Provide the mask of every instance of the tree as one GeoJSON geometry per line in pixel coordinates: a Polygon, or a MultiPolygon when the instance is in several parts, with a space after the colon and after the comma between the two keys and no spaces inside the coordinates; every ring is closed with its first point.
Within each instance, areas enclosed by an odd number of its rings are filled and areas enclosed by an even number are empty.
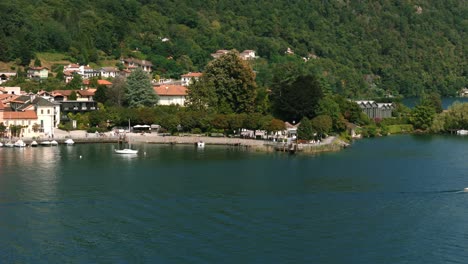
{"type": "Polygon", "coordinates": [[[272,92],[273,110],[275,114],[285,120],[292,121],[301,119],[304,117],[312,118],[316,116],[316,110],[318,106],[318,103],[323,96],[321,89],[320,84],[314,76],[310,75],[303,76],[299,76],[290,83],[280,83],[273,86],[272,92]]]}
{"type": "Polygon", "coordinates": [[[133,71],[127,79],[126,93],[126,97],[127,105],[132,108],[142,107],[146,106],[151,107],[156,105],[159,99],[158,95],[155,92],[151,84],[151,82],[148,76],[141,68],[138,68],[134,71],[133,71]]]}
{"type": "Polygon", "coordinates": [[[434,118],[436,114],[434,108],[430,106],[426,105],[418,105],[413,109],[410,117],[410,121],[413,125],[415,129],[419,129],[426,130],[431,127],[434,118]]]}
{"type": "Polygon", "coordinates": [[[266,120],[264,124],[263,125],[263,129],[264,129],[269,133],[278,131],[282,131],[286,129],[285,122],[281,120],[273,118],[269,120],[266,120]]]}
{"type": "Polygon", "coordinates": [[[120,107],[122,106],[125,98],[125,92],[127,89],[127,85],[126,80],[122,77],[119,76],[114,79],[112,84],[108,89],[107,94],[108,100],[108,104],[120,107]]]}
{"type": "Polygon", "coordinates": [[[103,85],[98,85],[97,89],[94,96],[94,100],[101,103],[105,103],[107,100],[107,86],[103,85]]]}
{"type": "Polygon", "coordinates": [[[74,91],[72,91],[68,97],[68,100],[77,100],[77,93],[74,91]]]}
{"type": "Polygon", "coordinates": [[[440,113],[443,111],[442,102],[440,95],[439,93],[433,92],[428,95],[424,96],[423,97],[421,104],[428,106],[433,108],[436,113],[440,113]]]}
{"type": "Polygon", "coordinates": [[[41,61],[36,55],[34,62],[34,66],[37,67],[41,67],[42,65],[41,61]]]}
{"type": "Polygon", "coordinates": [[[332,118],[326,115],[320,115],[311,120],[311,121],[313,129],[317,132],[317,136],[320,138],[323,138],[325,134],[329,133],[331,131],[332,127],[332,118]]]}
{"type": "Polygon", "coordinates": [[[64,66],[59,67],[62,69],[58,70],[57,69],[57,73],[55,77],[56,79],[62,81],[64,80],[63,67],[64,66]]]}
{"type": "Polygon", "coordinates": [[[0,125],[0,137],[4,137],[6,135],[4,135],[6,131],[6,127],[7,128],[3,122],[1,122],[0,125]]]}
{"type": "Polygon", "coordinates": [[[301,139],[308,140],[312,140],[314,137],[314,129],[312,125],[312,123],[307,117],[303,117],[305,118],[302,118],[299,125],[297,129],[298,138],[301,139]]]}
{"type": "Polygon", "coordinates": [[[71,90],[77,90],[81,89],[82,83],[83,85],[83,80],[81,75],[76,73],[72,75],[74,76],[73,77],[72,80],[68,83],[67,88],[71,90]]]}
{"type": "Polygon", "coordinates": [[[39,131],[41,127],[38,123],[34,123],[32,126],[33,133],[34,132],[38,132],[39,131]]]}
{"type": "Polygon", "coordinates": [[[317,115],[327,115],[331,117],[333,122],[333,129],[336,131],[344,131],[346,128],[346,124],[345,124],[343,116],[340,111],[340,107],[331,96],[326,96],[320,100],[316,111],[317,115]]]}
{"type": "Polygon", "coordinates": [[[216,105],[217,99],[213,82],[210,81],[202,77],[200,80],[193,83],[189,85],[187,92],[186,105],[189,109],[196,111],[205,111],[209,109],[213,109],[216,105]]]}
{"type": "Polygon", "coordinates": [[[232,51],[208,63],[202,78],[206,79],[206,83],[212,83],[214,91],[217,100],[212,100],[216,103],[215,107],[219,113],[250,113],[254,112],[255,108],[256,92],[257,86],[255,82],[255,75],[252,69],[245,61],[241,60],[237,51],[232,51]]]}

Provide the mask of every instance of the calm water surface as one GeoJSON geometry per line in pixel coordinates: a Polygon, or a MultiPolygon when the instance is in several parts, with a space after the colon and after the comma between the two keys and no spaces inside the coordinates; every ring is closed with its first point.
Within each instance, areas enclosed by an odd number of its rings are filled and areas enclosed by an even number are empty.
{"type": "Polygon", "coordinates": [[[189,146],[137,145],[141,153],[135,156],[120,156],[113,153],[113,145],[78,145],[71,147],[44,147],[21,149],[0,149],[0,263],[468,263],[468,195],[459,191],[468,186],[468,137],[393,136],[384,138],[360,140],[344,151],[313,156],[291,156],[284,154],[264,154],[212,146],[201,151],[189,146]]]}

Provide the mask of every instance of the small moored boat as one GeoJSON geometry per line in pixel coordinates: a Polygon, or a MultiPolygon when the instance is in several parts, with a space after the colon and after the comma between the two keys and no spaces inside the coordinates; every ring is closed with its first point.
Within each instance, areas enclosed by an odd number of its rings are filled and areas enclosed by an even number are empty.
{"type": "Polygon", "coordinates": [[[40,145],[45,146],[50,146],[51,144],[51,142],[49,141],[42,141],[40,144],[40,145]]]}
{"type": "Polygon", "coordinates": [[[17,140],[14,144],[15,147],[19,147],[21,148],[26,147],[26,145],[23,140],[19,139],[20,140],[17,140]]]}
{"type": "Polygon", "coordinates": [[[115,149],[115,151],[114,149],[115,153],[120,154],[137,154],[138,152],[138,150],[128,149],[115,149]]]}
{"type": "Polygon", "coordinates": [[[201,141],[198,141],[196,144],[198,148],[204,148],[205,146],[205,142],[201,141]]]}
{"type": "Polygon", "coordinates": [[[52,140],[51,142],[50,140],[50,145],[55,146],[59,145],[58,144],[58,142],[54,140],[52,140]]]}
{"type": "Polygon", "coordinates": [[[31,147],[37,147],[38,145],[37,141],[32,141],[30,144],[31,147]]]}
{"type": "Polygon", "coordinates": [[[65,144],[71,146],[69,145],[73,145],[75,142],[74,143],[73,139],[68,139],[64,141],[65,144]]]}

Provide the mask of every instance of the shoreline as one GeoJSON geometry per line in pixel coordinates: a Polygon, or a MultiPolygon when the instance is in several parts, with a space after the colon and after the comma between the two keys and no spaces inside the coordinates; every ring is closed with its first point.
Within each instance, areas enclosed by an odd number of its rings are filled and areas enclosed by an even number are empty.
{"type": "MultiPolygon", "coordinates": [[[[335,152],[347,147],[349,144],[334,136],[330,136],[319,143],[307,144],[290,144],[263,140],[221,137],[195,136],[163,136],[155,134],[147,134],[127,133],[126,136],[129,143],[134,144],[158,144],[173,145],[177,144],[190,145],[195,145],[202,140],[207,146],[212,145],[216,145],[230,147],[237,147],[247,149],[256,152],[283,152],[311,154],[326,152],[335,152]]],[[[119,143],[119,136],[109,132],[100,134],[90,133],[83,131],[74,131],[68,132],[62,131],[51,138],[46,137],[37,139],[27,138],[21,138],[28,145],[34,140],[38,142],[55,140],[60,144],[65,144],[64,141],[70,138],[74,140],[75,144],[111,143],[119,143]]],[[[14,143],[18,138],[10,140],[14,143]]],[[[1,142],[10,141],[6,139],[1,142]]]]}

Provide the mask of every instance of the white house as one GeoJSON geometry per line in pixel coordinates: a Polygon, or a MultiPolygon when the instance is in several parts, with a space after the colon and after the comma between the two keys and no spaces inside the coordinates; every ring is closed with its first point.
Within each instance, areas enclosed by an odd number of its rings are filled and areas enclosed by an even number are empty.
{"type": "Polygon", "coordinates": [[[38,124],[40,125],[42,134],[43,132],[46,136],[50,135],[54,135],[54,130],[58,125],[60,121],[60,104],[49,101],[41,97],[37,97],[31,102],[34,106],[35,111],[37,114],[38,124]]]}
{"type": "Polygon", "coordinates": [[[179,85],[161,85],[159,86],[153,86],[154,90],[159,97],[159,101],[158,104],[161,105],[179,105],[184,106],[185,104],[185,99],[187,95],[187,89],[185,86],[179,85]]]}
{"type": "Polygon", "coordinates": [[[189,73],[181,75],[181,82],[182,86],[188,86],[193,83],[193,79],[194,80],[198,81],[199,79],[202,75],[202,73],[198,72],[189,72],[189,73]]]}
{"type": "Polygon", "coordinates": [[[0,94],[9,94],[20,95],[21,91],[21,88],[19,87],[0,87],[0,94]]]}
{"type": "Polygon", "coordinates": [[[256,54],[255,51],[251,50],[244,50],[244,51],[240,53],[240,55],[241,59],[246,60],[251,60],[256,58],[256,54]]]}
{"type": "Polygon", "coordinates": [[[39,96],[33,95],[23,95],[12,99],[9,103],[10,108],[6,108],[4,104],[0,102],[0,122],[2,122],[8,127],[12,125],[19,125],[24,126],[20,135],[27,137],[40,136],[38,135],[52,136],[54,133],[54,129],[58,126],[60,114],[60,108],[59,104],[51,102],[39,96]],[[38,130],[34,132],[34,125],[38,124],[38,130]]]}
{"type": "Polygon", "coordinates": [[[48,74],[49,72],[47,68],[45,67],[30,67],[27,72],[27,76],[28,78],[37,80],[46,79],[48,78],[48,74]]]}
{"type": "Polygon", "coordinates": [[[79,72],[78,72],[82,77],[84,79],[88,79],[94,77],[98,77],[100,73],[100,72],[95,70],[87,65],[83,65],[79,67],[79,72]]]}
{"type": "Polygon", "coordinates": [[[120,71],[117,68],[113,67],[102,67],[99,71],[102,78],[114,78],[118,76],[120,71]]]}
{"type": "Polygon", "coordinates": [[[136,69],[137,68],[142,68],[144,72],[151,73],[152,71],[152,64],[150,61],[134,59],[135,58],[128,58],[126,59],[122,59],[121,62],[127,69],[132,71],[136,69]]]}

